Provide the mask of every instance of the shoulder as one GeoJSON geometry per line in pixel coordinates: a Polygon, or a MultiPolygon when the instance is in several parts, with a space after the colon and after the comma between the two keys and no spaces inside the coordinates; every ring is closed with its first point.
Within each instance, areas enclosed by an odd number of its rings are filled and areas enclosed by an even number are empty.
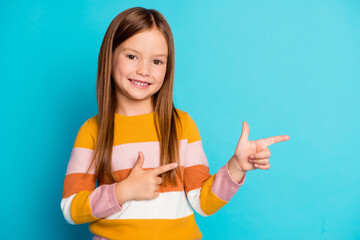
{"type": "Polygon", "coordinates": [[[188,139],[188,143],[195,142],[201,140],[201,137],[197,126],[195,122],[191,116],[190,117],[189,113],[182,110],[176,108],[176,110],[179,116],[183,130],[182,133],[182,138],[188,139]]]}
{"type": "Polygon", "coordinates": [[[98,115],[96,115],[88,119],[84,122],[80,128],[80,130],[87,131],[91,134],[96,134],[99,128],[98,119],[98,115]]]}
{"type": "Polygon", "coordinates": [[[95,133],[97,134],[99,127],[98,119],[98,115],[96,115],[88,119],[85,123],[87,122],[88,128],[91,133],[95,134],[95,133]]]}
{"type": "Polygon", "coordinates": [[[86,120],[80,127],[75,140],[74,147],[80,147],[85,148],[94,149],[96,138],[97,140],[97,135],[99,127],[98,122],[98,115],[96,115],[86,120]]]}
{"type": "Polygon", "coordinates": [[[179,117],[180,120],[182,124],[186,121],[188,114],[188,113],[180,109],[176,108],[175,107],[176,112],[179,117]]]}
{"type": "Polygon", "coordinates": [[[179,117],[183,124],[184,122],[185,124],[189,121],[193,121],[193,120],[189,114],[189,113],[180,109],[176,108],[175,107],[177,114],[178,112],[179,117]]]}

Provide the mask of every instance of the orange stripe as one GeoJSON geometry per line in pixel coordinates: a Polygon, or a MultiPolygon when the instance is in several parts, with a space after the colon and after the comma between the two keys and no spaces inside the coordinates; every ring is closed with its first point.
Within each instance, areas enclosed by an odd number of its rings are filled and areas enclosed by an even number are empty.
{"type": "Polygon", "coordinates": [[[96,116],[89,119],[85,122],[83,124],[80,128],[77,134],[74,144],[73,148],[78,147],[86,148],[91,149],[93,150],[95,146],[95,141],[97,138],[98,125],[97,122],[97,116],[96,116]]]}
{"type": "Polygon", "coordinates": [[[93,174],[76,173],[72,173],[65,176],[64,186],[63,190],[63,194],[62,198],[66,198],[73,194],[78,192],[82,190],[86,190],[91,191],[95,189],[96,183],[95,175],[93,174]]]}
{"type": "MultiPolygon", "coordinates": [[[[163,192],[180,191],[184,191],[184,187],[181,181],[177,175],[176,181],[177,179],[177,186],[171,185],[172,184],[167,184],[165,188],[163,185],[160,185],[159,192],[163,192]]],[[[125,180],[129,175],[132,169],[125,169],[123,170],[119,170],[114,173],[115,177],[118,183],[119,182],[125,180]]],[[[184,173],[184,167],[181,167],[182,176],[184,173]]],[[[144,170],[147,170],[152,169],[154,168],[144,168],[144,170]]]]}
{"type": "Polygon", "coordinates": [[[101,219],[95,222],[89,224],[89,228],[92,233],[110,239],[132,240],[136,239],[159,240],[167,240],[169,239],[176,240],[202,239],[202,235],[195,221],[194,214],[183,218],[175,219],[136,219],[114,220],[101,219]]]}
{"type": "MultiPolygon", "coordinates": [[[[207,179],[211,177],[208,166],[203,165],[197,165],[185,168],[181,165],[181,172],[184,177],[184,186],[178,176],[177,181],[178,186],[174,186],[169,184],[166,187],[160,186],[159,191],[160,192],[183,191],[185,185],[186,192],[196,189],[202,186],[207,179]]],[[[67,197],[82,190],[87,190],[91,191],[95,189],[96,183],[95,174],[76,173],[72,173],[65,176],[64,186],[63,193],[63,198],[67,197]]],[[[122,170],[119,170],[114,173],[115,179],[119,182],[127,178],[129,175],[132,169],[126,169],[122,170]]],[[[152,169],[154,168],[145,168],[145,170],[152,169]]],[[[99,186],[103,184],[104,183],[99,183],[99,186]]]]}
{"type": "Polygon", "coordinates": [[[75,195],[75,196],[72,201],[70,209],[71,215],[72,220],[77,224],[81,224],[90,222],[94,221],[98,219],[92,215],[89,199],[89,195],[91,194],[91,191],[82,191],[75,195]]]}
{"type": "Polygon", "coordinates": [[[186,129],[187,129],[185,138],[188,139],[188,143],[192,143],[198,141],[202,140],[201,139],[200,133],[195,122],[190,115],[186,114],[185,113],[183,119],[186,123],[186,129]]]}
{"type": "Polygon", "coordinates": [[[189,167],[185,168],[184,173],[184,183],[186,191],[187,192],[201,187],[205,181],[211,177],[208,166],[203,165],[196,165],[189,167]]]}
{"type": "Polygon", "coordinates": [[[226,205],[227,202],[219,198],[211,191],[211,187],[215,176],[215,174],[205,182],[202,187],[200,197],[200,202],[201,208],[206,215],[212,215],[225,205],[226,205]]]}
{"type": "MultiPolygon", "coordinates": [[[[149,123],[153,123],[153,118],[136,118],[132,121],[128,121],[118,117],[115,114],[114,137],[114,142],[113,146],[130,143],[140,142],[159,141],[156,131],[155,125],[153,124],[142,127],[144,119],[149,123]]],[[[78,132],[78,134],[73,147],[81,147],[85,148],[94,149],[96,142],[99,127],[98,122],[98,115],[95,115],[87,120],[81,127],[78,132]]],[[[180,120],[182,124],[177,124],[177,132],[179,140],[184,139],[188,139],[189,143],[195,142],[201,140],[200,134],[198,129],[193,119],[185,112],[177,108],[179,114],[180,120]]]]}
{"type": "MultiPolygon", "coordinates": [[[[145,142],[158,142],[159,140],[157,135],[153,117],[140,118],[136,118],[131,120],[129,119],[124,119],[117,116],[119,115],[115,115],[114,140],[114,146],[122,144],[130,143],[145,142]],[[144,122],[147,123],[149,124],[144,124],[144,122]]],[[[178,121],[176,121],[177,125],[177,133],[178,139],[184,139],[187,137],[182,133],[184,132],[180,125],[178,121]]],[[[184,114],[179,114],[180,119],[181,123],[185,121],[184,114]]]]}
{"type": "MultiPolygon", "coordinates": [[[[63,193],[63,198],[69,197],[71,195],[80,191],[85,190],[91,191],[95,189],[96,183],[95,174],[73,173],[65,176],[64,186],[63,193]]],[[[178,176],[177,178],[177,186],[172,185],[168,184],[164,188],[161,184],[158,192],[184,191],[184,186],[178,176]]],[[[132,169],[126,169],[122,170],[119,170],[114,173],[116,181],[119,182],[125,180],[129,175],[132,169]]],[[[182,176],[184,174],[184,167],[181,167],[182,176]]],[[[146,168],[144,170],[154,169],[152,168],[146,168]]],[[[100,187],[103,183],[99,183],[100,187]]]]}

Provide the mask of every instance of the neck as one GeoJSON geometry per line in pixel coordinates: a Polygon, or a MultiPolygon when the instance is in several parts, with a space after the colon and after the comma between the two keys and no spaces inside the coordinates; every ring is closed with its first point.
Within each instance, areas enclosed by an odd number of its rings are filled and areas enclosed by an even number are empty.
{"type": "Polygon", "coordinates": [[[116,112],[117,113],[126,116],[133,116],[145,114],[150,113],[154,111],[154,109],[151,98],[148,99],[150,100],[142,101],[122,101],[120,100],[117,105],[116,112]]]}

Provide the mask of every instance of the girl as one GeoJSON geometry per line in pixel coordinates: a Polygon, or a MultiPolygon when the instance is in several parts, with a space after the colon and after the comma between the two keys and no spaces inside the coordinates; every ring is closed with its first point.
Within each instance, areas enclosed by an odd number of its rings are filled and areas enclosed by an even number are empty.
{"type": "Polygon", "coordinates": [[[267,146],[277,142],[289,140],[287,135],[279,136],[253,141],[248,141],[249,125],[244,121],[241,136],[233,156],[217,173],[211,176],[209,172],[208,162],[203,150],[201,138],[195,123],[188,113],[175,108],[173,102],[174,60],[174,43],[172,33],[164,16],[156,10],[136,7],[121,12],[111,23],[107,30],[101,46],[98,62],[97,88],[98,114],[87,120],[81,127],[76,137],[65,177],[61,208],[65,218],[71,224],[90,223],[89,228],[96,239],[201,239],[202,235],[195,221],[193,209],[202,216],[207,216],[215,213],[229,201],[244,182],[246,172],[255,169],[270,169],[269,160],[270,152],[267,146]]]}

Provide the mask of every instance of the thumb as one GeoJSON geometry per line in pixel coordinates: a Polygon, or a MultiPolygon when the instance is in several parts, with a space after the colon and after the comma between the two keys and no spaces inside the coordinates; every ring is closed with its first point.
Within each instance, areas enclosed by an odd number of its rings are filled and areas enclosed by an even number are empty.
{"type": "Polygon", "coordinates": [[[142,152],[140,152],[138,153],[138,157],[137,161],[134,166],[133,169],[142,169],[142,168],[144,161],[144,156],[142,152]]]}
{"type": "Polygon", "coordinates": [[[240,140],[243,141],[248,141],[249,133],[249,126],[247,122],[245,120],[243,123],[242,133],[241,134],[240,140]]]}

